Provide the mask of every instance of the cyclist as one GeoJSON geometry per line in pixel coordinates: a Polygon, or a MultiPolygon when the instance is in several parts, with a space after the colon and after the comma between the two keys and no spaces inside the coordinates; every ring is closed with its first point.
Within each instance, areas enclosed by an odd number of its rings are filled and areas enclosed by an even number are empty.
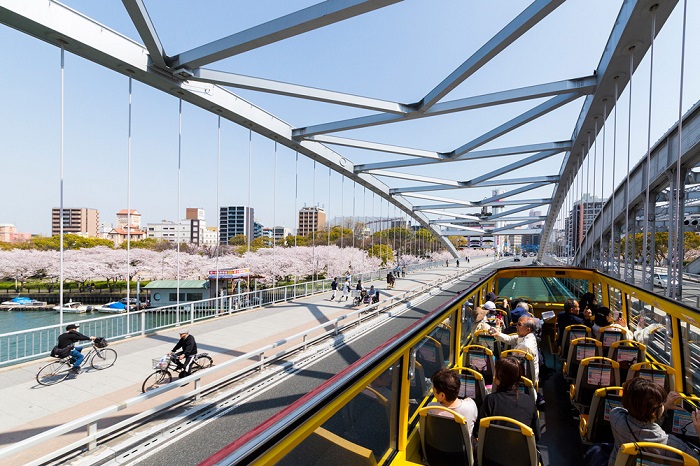
{"type": "Polygon", "coordinates": [[[89,340],[94,340],[95,336],[87,336],[77,331],[80,326],[76,324],[70,324],[66,326],[66,332],[58,336],[57,346],[59,350],[64,348],[71,347],[70,355],[73,361],[73,367],[71,368],[71,372],[77,375],[81,372],[81,365],[84,359],[84,355],[81,352],[83,347],[79,346],[74,346],[77,342],[89,340]]]}
{"type": "Polygon", "coordinates": [[[181,329],[179,333],[180,339],[172,350],[168,354],[172,356],[172,360],[176,363],[178,372],[180,370],[180,377],[184,377],[190,374],[190,368],[195,356],[197,353],[197,345],[194,336],[190,335],[188,329],[181,329]],[[182,362],[179,360],[185,360],[182,362]]]}

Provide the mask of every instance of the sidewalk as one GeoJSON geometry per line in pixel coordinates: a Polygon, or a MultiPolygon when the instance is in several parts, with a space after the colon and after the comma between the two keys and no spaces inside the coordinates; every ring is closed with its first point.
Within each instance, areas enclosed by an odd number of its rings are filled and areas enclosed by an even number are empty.
{"type": "MultiPolygon", "coordinates": [[[[110,346],[118,352],[118,358],[114,366],[103,371],[88,369],[75,379],[70,378],[56,385],[47,387],[39,385],[35,379],[36,373],[50,358],[30,362],[0,370],[0,397],[7,402],[0,404],[0,449],[49,429],[115,404],[140,394],[142,381],[152,372],[151,359],[160,357],[173,347],[178,338],[177,329],[170,329],[160,333],[133,337],[115,342],[110,346]]],[[[330,291],[324,294],[188,325],[191,333],[197,340],[199,352],[208,352],[217,365],[235,357],[345,314],[352,309],[351,303],[330,301],[330,291]]],[[[409,274],[404,279],[397,279],[394,290],[387,290],[384,282],[365,283],[367,287],[372,284],[379,290],[383,299],[448,277],[467,269],[465,264],[459,269],[453,266],[435,268],[409,274]]],[[[26,451],[2,464],[21,464],[49,453],[51,449],[40,446],[26,451]]],[[[164,401],[163,397],[158,397],[120,412],[115,421],[158,405],[164,401]]],[[[471,260],[471,267],[490,263],[489,258],[471,260]]],[[[61,446],[73,441],[64,436],[57,440],[61,446]]],[[[174,390],[162,396],[178,397],[180,390],[174,390]]],[[[212,376],[212,380],[222,377],[222,372],[212,376]]],[[[75,439],[84,432],[75,433],[75,439]]]]}

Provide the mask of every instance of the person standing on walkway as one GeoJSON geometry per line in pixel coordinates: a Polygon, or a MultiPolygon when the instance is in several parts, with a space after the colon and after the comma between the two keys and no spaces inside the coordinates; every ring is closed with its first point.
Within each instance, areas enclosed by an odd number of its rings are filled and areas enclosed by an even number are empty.
{"type": "Polygon", "coordinates": [[[350,290],[350,282],[351,281],[347,280],[346,281],[342,287],[342,295],[339,299],[339,302],[343,300],[347,301],[349,296],[350,290]]]}
{"type": "Polygon", "coordinates": [[[459,268],[459,259],[456,259],[456,267],[459,268]]]}
{"type": "Polygon", "coordinates": [[[331,296],[330,301],[334,301],[334,300],[336,296],[338,285],[338,280],[335,276],[331,284],[331,288],[332,292],[331,296]]]}
{"type": "Polygon", "coordinates": [[[59,350],[67,347],[71,347],[70,355],[73,361],[73,367],[71,368],[71,372],[77,375],[81,372],[81,365],[84,359],[84,355],[81,352],[83,347],[79,346],[74,346],[77,342],[90,340],[94,340],[95,336],[87,336],[77,331],[80,325],[74,324],[70,324],[66,326],[66,332],[58,336],[57,346],[59,350]]]}
{"type": "Polygon", "coordinates": [[[405,278],[406,273],[406,269],[405,265],[403,266],[402,267],[401,272],[402,278],[405,278]]]}

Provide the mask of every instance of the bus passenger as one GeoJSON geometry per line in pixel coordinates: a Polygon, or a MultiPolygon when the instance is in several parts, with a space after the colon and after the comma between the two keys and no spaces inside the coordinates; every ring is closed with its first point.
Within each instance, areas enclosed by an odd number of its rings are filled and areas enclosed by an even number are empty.
{"type": "MultiPolygon", "coordinates": [[[[434,396],[437,401],[431,402],[426,406],[442,406],[450,409],[465,417],[469,434],[472,435],[474,426],[478,412],[475,402],[470,398],[460,399],[457,397],[459,392],[461,382],[457,373],[447,368],[441,368],[432,375],[431,379],[433,386],[432,390],[434,396]]],[[[453,417],[450,413],[440,410],[434,410],[429,413],[447,417],[453,417]]]]}
{"type": "Polygon", "coordinates": [[[505,416],[521,422],[530,427],[533,431],[536,441],[540,439],[540,425],[535,402],[531,396],[519,393],[517,385],[520,379],[520,372],[519,361],[513,356],[498,359],[495,365],[494,384],[497,388],[496,392],[487,395],[480,408],[477,423],[483,418],[493,416],[505,416]]]}
{"type": "Polygon", "coordinates": [[[561,348],[563,334],[566,327],[575,324],[583,324],[589,327],[591,327],[593,323],[592,318],[593,320],[592,312],[589,308],[585,310],[582,318],[579,314],[580,310],[578,301],[572,298],[565,300],[564,306],[564,310],[557,315],[557,325],[558,329],[557,340],[557,345],[561,348]]]}
{"type": "Polygon", "coordinates": [[[613,327],[620,330],[622,334],[622,339],[629,340],[633,340],[633,334],[627,327],[626,321],[620,315],[616,321],[614,319],[612,310],[604,306],[601,306],[596,309],[592,331],[596,338],[600,338],[600,330],[605,327],[613,327]]]}
{"type": "MultiPolygon", "coordinates": [[[[622,406],[611,409],[609,417],[614,439],[614,447],[608,462],[608,466],[614,466],[620,446],[625,443],[652,442],[666,444],[692,456],[700,461],[700,455],[683,441],[672,435],[666,433],[659,425],[664,415],[665,409],[673,409],[675,401],[681,396],[677,393],[672,391],[667,395],[664,389],[653,381],[640,377],[636,377],[623,384],[622,406]]],[[[691,415],[692,423],[696,430],[700,433],[700,413],[696,409],[691,415]]]]}
{"type": "Polygon", "coordinates": [[[515,344],[514,349],[525,351],[533,356],[534,370],[534,378],[533,383],[538,380],[539,374],[539,361],[537,341],[535,333],[537,329],[537,325],[534,318],[528,315],[524,315],[519,318],[516,328],[517,335],[506,335],[494,328],[490,332],[499,341],[509,344],[515,344]]]}

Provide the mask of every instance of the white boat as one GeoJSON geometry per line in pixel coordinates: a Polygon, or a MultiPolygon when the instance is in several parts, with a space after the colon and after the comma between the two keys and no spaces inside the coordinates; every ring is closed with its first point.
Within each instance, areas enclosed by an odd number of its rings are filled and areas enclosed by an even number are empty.
{"type": "Polygon", "coordinates": [[[0,303],[0,308],[3,309],[13,310],[14,309],[23,309],[40,308],[47,307],[47,302],[40,301],[26,297],[18,296],[10,300],[0,303]]]}
{"type": "Polygon", "coordinates": [[[84,305],[80,302],[69,301],[62,306],[54,306],[52,309],[58,312],[69,313],[82,313],[91,312],[94,308],[94,306],[84,305]]]}
{"type": "Polygon", "coordinates": [[[126,307],[123,303],[115,301],[116,302],[110,302],[102,306],[94,308],[95,311],[103,313],[126,313],[126,307]]]}

